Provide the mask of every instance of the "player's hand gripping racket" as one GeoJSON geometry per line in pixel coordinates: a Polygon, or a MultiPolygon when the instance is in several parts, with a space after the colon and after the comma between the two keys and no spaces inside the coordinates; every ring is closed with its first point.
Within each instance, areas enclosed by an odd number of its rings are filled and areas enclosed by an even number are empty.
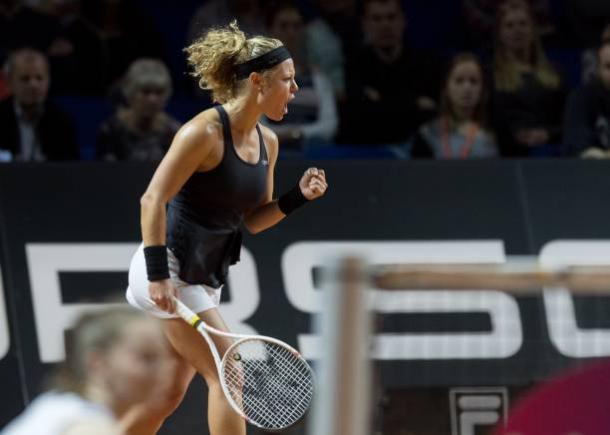
{"type": "Polygon", "coordinates": [[[217,367],[221,385],[228,402],[249,423],[266,430],[281,430],[289,427],[300,421],[306,414],[312,401],[314,389],[313,372],[308,364],[295,349],[279,340],[267,336],[234,334],[221,331],[206,324],[202,319],[175,297],[177,313],[203,336],[210,348],[217,367]],[[235,340],[221,359],[218,351],[209,334],[230,338],[235,340]]]}

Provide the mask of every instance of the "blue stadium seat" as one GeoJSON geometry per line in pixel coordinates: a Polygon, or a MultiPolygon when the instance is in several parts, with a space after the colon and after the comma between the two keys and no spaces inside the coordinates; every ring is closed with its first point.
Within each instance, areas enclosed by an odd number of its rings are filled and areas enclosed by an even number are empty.
{"type": "Polygon", "coordinates": [[[582,76],[582,50],[566,48],[564,49],[551,49],[547,50],[547,54],[550,60],[555,64],[559,66],[561,72],[564,76],[568,88],[575,88],[581,84],[582,76]]]}
{"type": "Polygon", "coordinates": [[[400,157],[396,149],[384,146],[340,145],[322,145],[318,146],[312,146],[305,149],[302,156],[306,159],[316,160],[333,159],[396,159],[400,157]]]}
{"type": "Polygon", "coordinates": [[[99,127],[104,120],[111,116],[113,112],[113,107],[109,101],[98,97],[66,96],[53,98],[55,102],[70,114],[75,124],[80,152],[80,158],[83,160],[95,160],[95,147],[97,134],[99,127]]]}

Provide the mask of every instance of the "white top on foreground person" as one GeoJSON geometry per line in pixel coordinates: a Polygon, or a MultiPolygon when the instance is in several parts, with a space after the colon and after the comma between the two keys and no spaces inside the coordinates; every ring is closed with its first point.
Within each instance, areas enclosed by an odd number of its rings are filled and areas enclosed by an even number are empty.
{"type": "Polygon", "coordinates": [[[165,373],[169,366],[169,356],[167,344],[158,321],[130,308],[120,307],[83,315],[76,323],[67,341],[66,360],[55,373],[51,383],[52,390],[41,395],[32,402],[23,413],[5,427],[0,435],[122,435],[124,422],[163,387],[167,381],[165,373]]]}
{"type": "Polygon", "coordinates": [[[89,401],[74,393],[67,392],[51,391],[41,395],[15,420],[0,433],[4,435],[25,435],[42,434],[57,435],[86,434],[90,435],[97,434],[117,435],[121,433],[120,429],[111,410],[106,406],[89,401]]]}

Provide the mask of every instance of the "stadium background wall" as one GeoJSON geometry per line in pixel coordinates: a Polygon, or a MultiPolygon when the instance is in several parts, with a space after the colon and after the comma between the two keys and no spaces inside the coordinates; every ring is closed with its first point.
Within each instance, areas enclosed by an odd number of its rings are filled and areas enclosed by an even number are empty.
{"type": "MultiPolygon", "coordinates": [[[[556,161],[418,162],[358,162],[315,162],[326,169],[330,185],[327,197],[303,208],[274,229],[255,237],[246,234],[242,262],[222,296],[229,319],[240,331],[254,330],[279,337],[315,355],[315,339],[309,329],[317,305],[317,271],[325,259],[315,256],[321,249],[326,255],[352,245],[384,260],[391,251],[396,262],[412,248],[446,260],[455,251],[459,263],[479,249],[493,261],[502,261],[503,255],[537,255],[554,240],[610,240],[610,204],[607,199],[610,185],[610,165],[604,162],[556,161]]],[[[104,305],[110,296],[124,291],[129,254],[139,242],[139,199],[154,169],[151,165],[80,163],[76,165],[52,164],[0,165],[0,228],[2,288],[0,295],[0,379],[3,395],[0,405],[0,427],[17,414],[40,389],[45,375],[59,358],[58,331],[78,309],[104,305]]],[[[416,433],[450,433],[451,391],[484,386],[505,392],[507,402],[534,384],[584,360],[601,358],[610,354],[608,343],[597,343],[591,352],[576,355],[565,352],[549,338],[548,315],[542,296],[501,299],[499,309],[513,305],[519,310],[502,332],[498,332],[493,307],[460,312],[443,309],[433,312],[391,312],[377,315],[380,334],[409,338],[452,332],[507,341],[505,347],[464,348],[457,356],[440,348],[389,355],[379,348],[376,360],[380,402],[387,416],[398,414],[411,425],[429,428],[416,433]],[[447,419],[438,419],[440,409],[447,419]]],[[[205,433],[204,397],[200,380],[190,390],[186,401],[164,428],[162,434],[205,433]]],[[[609,326],[610,297],[574,297],[574,316],[579,329],[603,331],[609,326]]],[[[293,185],[308,163],[283,161],[278,166],[276,189],[281,192],[293,185]]],[[[387,426],[378,415],[378,424],[387,426]]]]}

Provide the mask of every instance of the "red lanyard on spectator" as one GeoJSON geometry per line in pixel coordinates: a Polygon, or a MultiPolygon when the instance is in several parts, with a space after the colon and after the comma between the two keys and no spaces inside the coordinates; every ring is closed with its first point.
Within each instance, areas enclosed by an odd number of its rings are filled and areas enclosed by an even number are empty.
{"type": "MultiPolygon", "coordinates": [[[[460,159],[465,159],[470,153],[479,129],[478,125],[476,123],[472,122],[468,129],[464,142],[461,146],[458,154],[460,159]]],[[[453,158],[454,156],[451,147],[449,135],[449,121],[447,117],[441,117],[441,136],[444,158],[453,158]]]]}

